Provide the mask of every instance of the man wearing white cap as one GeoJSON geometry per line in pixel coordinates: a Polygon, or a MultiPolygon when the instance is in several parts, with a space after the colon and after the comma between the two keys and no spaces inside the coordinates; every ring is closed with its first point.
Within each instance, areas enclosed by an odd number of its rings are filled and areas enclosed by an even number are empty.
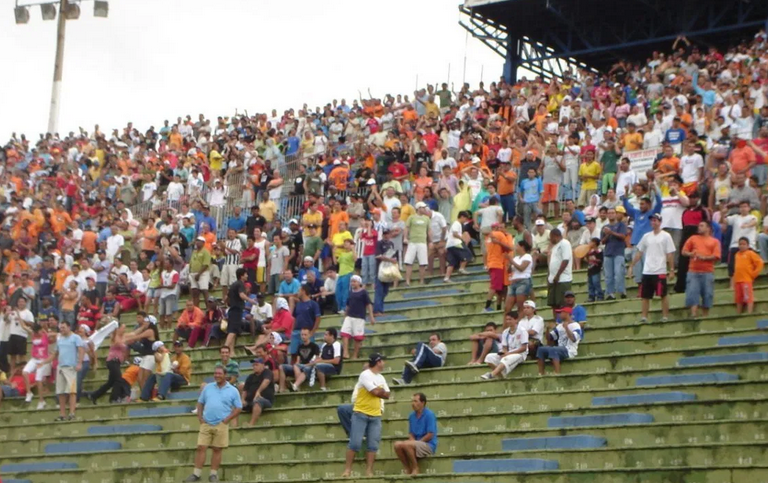
{"type": "Polygon", "coordinates": [[[428,248],[427,237],[431,221],[430,217],[425,214],[425,210],[428,206],[423,202],[418,202],[415,206],[417,213],[410,216],[406,222],[405,235],[405,240],[407,244],[407,248],[404,259],[404,263],[406,267],[406,286],[410,286],[413,266],[413,262],[417,260],[419,264],[419,274],[420,282],[423,286],[426,268],[428,261],[428,248]]]}
{"type": "Polygon", "coordinates": [[[375,319],[373,309],[373,303],[363,284],[362,278],[357,275],[352,275],[350,282],[351,291],[350,289],[346,307],[338,307],[345,311],[345,315],[340,332],[343,344],[343,354],[345,358],[349,358],[349,343],[350,337],[354,342],[354,349],[353,358],[358,358],[360,349],[365,336],[365,323],[366,313],[370,318],[371,324],[375,323],[375,319]]]}
{"type": "Polygon", "coordinates": [[[192,299],[194,306],[199,306],[199,299],[200,291],[202,291],[204,300],[208,300],[210,278],[211,256],[210,252],[205,247],[205,238],[199,236],[195,242],[195,248],[190,259],[189,268],[189,279],[192,299]]]}

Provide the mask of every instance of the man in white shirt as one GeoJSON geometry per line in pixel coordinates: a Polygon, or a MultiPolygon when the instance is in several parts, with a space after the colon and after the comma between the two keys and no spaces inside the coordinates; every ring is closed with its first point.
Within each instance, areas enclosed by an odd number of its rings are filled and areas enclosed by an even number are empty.
{"type": "Polygon", "coordinates": [[[444,217],[440,212],[433,211],[428,207],[424,209],[424,214],[430,218],[430,222],[428,244],[428,264],[427,271],[429,276],[433,275],[434,259],[438,257],[440,274],[445,273],[446,267],[446,248],[445,250],[446,239],[447,223],[444,217]]]}
{"type": "Polygon", "coordinates": [[[681,175],[684,186],[685,185],[693,183],[700,183],[703,178],[704,164],[702,156],[695,152],[695,143],[690,142],[685,144],[685,155],[680,158],[681,175]]]}
{"type": "Polygon", "coordinates": [[[498,353],[493,353],[489,354],[485,357],[485,361],[492,370],[480,376],[484,380],[491,380],[499,376],[505,377],[516,367],[526,359],[529,352],[529,333],[515,317],[516,312],[506,312],[504,320],[505,330],[501,333],[500,343],[501,347],[498,353]]]}
{"type": "Polygon", "coordinates": [[[630,161],[627,157],[621,159],[619,167],[619,171],[616,178],[616,196],[620,198],[631,193],[632,192],[632,188],[637,181],[637,175],[635,171],[630,168],[630,161]]]}
{"type": "Polygon", "coordinates": [[[571,290],[573,258],[571,243],[568,240],[564,239],[559,229],[554,229],[550,231],[550,255],[548,271],[548,305],[553,308],[553,313],[564,305],[564,293],[571,290]]]}
{"type": "Polygon", "coordinates": [[[523,305],[523,318],[521,318],[519,322],[521,327],[528,333],[529,343],[529,353],[535,355],[538,347],[542,344],[545,332],[545,326],[543,318],[536,313],[536,303],[532,300],[526,300],[523,305]]]}
{"type": "Polygon", "coordinates": [[[758,223],[757,219],[751,212],[751,207],[749,201],[744,200],[739,203],[739,213],[729,216],[720,222],[724,233],[727,230],[728,226],[732,227],[732,231],[731,242],[729,246],[729,261],[728,265],[729,273],[729,277],[733,276],[735,265],[735,255],[738,250],[739,240],[743,237],[748,239],[750,248],[757,249],[756,240],[757,242],[757,229],[758,223]]]}
{"type": "Polygon", "coordinates": [[[398,385],[405,385],[410,384],[414,377],[424,368],[431,368],[442,367],[445,363],[447,356],[447,348],[437,333],[432,333],[429,338],[428,344],[419,341],[411,352],[414,357],[412,361],[405,361],[405,366],[402,373],[402,379],[394,378],[393,382],[398,385]]]}
{"type": "Polygon", "coordinates": [[[157,185],[152,178],[150,174],[147,174],[146,178],[146,182],[142,185],[141,189],[142,195],[142,201],[146,202],[153,199],[157,190],[157,185]]]}
{"type": "Polygon", "coordinates": [[[557,345],[551,346],[542,346],[537,350],[538,368],[539,375],[545,375],[545,360],[551,359],[555,374],[560,374],[561,360],[576,358],[579,343],[583,337],[583,331],[579,323],[573,322],[572,317],[572,307],[562,307],[556,311],[560,317],[561,323],[553,323],[554,327],[548,334],[548,338],[557,345]]]}
{"type": "Polygon", "coordinates": [[[636,247],[637,251],[632,263],[633,268],[639,261],[643,255],[645,258],[642,270],[641,290],[642,304],[642,312],[641,323],[646,323],[651,299],[656,295],[661,296],[662,304],[662,322],[668,321],[669,307],[667,288],[668,281],[672,281],[675,275],[674,266],[674,255],[676,251],[672,236],[661,229],[662,217],[659,213],[650,216],[652,231],[644,235],[636,247]],[[669,274],[666,272],[669,267],[669,274]]]}
{"type": "Polygon", "coordinates": [[[166,196],[168,201],[172,202],[176,202],[180,200],[184,193],[184,187],[180,180],[179,175],[174,175],[172,181],[168,185],[166,189],[166,196]]]}
{"type": "Polygon", "coordinates": [[[469,259],[469,255],[468,251],[464,246],[462,235],[463,231],[462,224],[471,219],[471,213],[467,211],[463,211],[458,214],[458,219],[453,222],[449,230],[446,234],[446,257],[447,267],[444,282],[451,282],[450,277],[455,269],[459,267],[459,273],[466,274],[466,266],[469,259]]]}

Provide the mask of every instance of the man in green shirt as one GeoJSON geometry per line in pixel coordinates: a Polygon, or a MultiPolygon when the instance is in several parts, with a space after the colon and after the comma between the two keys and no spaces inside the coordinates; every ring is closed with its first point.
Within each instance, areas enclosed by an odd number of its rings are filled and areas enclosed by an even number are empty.
{"type": "Polygon", "coordinates": [[[195,239],[195,248],[192,253],[189,265],[189,276],[191,296],[194,306],[198,307],[200,291],[202,290],[203,294],[203,301],[208,299],[210,279],[211,254],[205,247],[205,240],[202,236],[195,239]]]}
{"type": "Polygon", "coordinates": [[[614,139],[608,139],[605,143],[601,143],[601,148],[603,148],[604,152],[600,160],[603,174],[602,177],[601,190],[603,195],[607,194],[608,189],[616,189],[615,179],[618,168],[618,161],[621,154],[621,148],[618,147],[614,139]]]}
{"type": "Polygon", "coordinates": [[[407,245],[404,261],[406,268],[406,286],[410,286],[413,262],[418,259],[419,265],[419,272],[420,282],[423,286],[426,268],[428,261],[428,249],[427,236],[431,220],[425,213],[427,206],[424,202],[419,202],[415,204],[416,214],[411,215],[406,222],[404,241],[407,245]]]}
{"type": "Polygon", "coordinates": [[[449,110],[451,103],[451,98],[452,92],[446,87],[448,87],[447,83],[442,83],[441,88],[436,94],[440,101],[440,109],[443,114],[449,110]]]}
{"type": "Polygon", "coordinates": [[[307,225],[308,233],[304,238],[304,244],[303,255],[312,257],[315,263],[316,263],[323,246],[323,241],[317,234],[317,226],[313,224],[307,225]]]}

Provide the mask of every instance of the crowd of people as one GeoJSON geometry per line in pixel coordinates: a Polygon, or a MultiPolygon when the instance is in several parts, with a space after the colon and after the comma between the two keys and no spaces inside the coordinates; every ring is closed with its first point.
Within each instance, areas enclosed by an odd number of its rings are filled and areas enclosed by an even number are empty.
{"type": "MultiPolygon", "coordinates": [[[[768,224],[765,186],[768,173],[768,42],[764,31],[724,52],[678,37],[670,53],[656,53],[645,63],[617,62],[609,72],[567,71],[558,77],[462,86],[429,85],[411,94],[333,101],[322,107],[197,119],[187,116],[141,131],[131,123],[108,134],[97,125],[91,132],[49,133],[34,141],[16,133],[0,151],[0,267],[0,369],[6,377],[2,396],[24,396],[44,409],[46,384],[54,381],[62,419],[72,418],[81,395],[94,402],[111,389],[111,401],[166,399],[170,390],[191,384],[192,362],[184,350],[219,341],[222,358],[211,383],[202,388],[197,415],[203,424],[193,480],[199,478],[207,446],[213,447],[215,468],[227,439],[226,428],[241,409],[251,414],[251,425],[274,403],[274,392],[311,386],[341,372],[344,358],[359,358],[367,327],[384,313],[390,287],[425,282],[425,276],[441,276],[446,284],[478,257],[490,276],[485,310],[504,310],[502,330],[492,323],[472,338],[471,364],[489,364],[484,380],[504,376],[529,356],[538,360],[540,374],[549,359],[558,373],[562,361],[576,356],[587,316],[572,290],[574,268],[588,270],[588,302],[632,298],[632,281],[643,301],[640,322],[648,322],[652,298],[662,298],[662,322],[669,316],[669,291],[683,292],[692,317],[706,315],[714,302],[715,266],[726,263],[737,310],[754,310],[753,284],[768,257],[768,224]],[[100,365],[97,349],[108,342],[107,383],[84,394],[82,380],[100,365]],[[238,336],[246,339],[254,370],[242,384],[234,357],[238,336]],[[546,301],[535,297],[533,274],[547,273],[546,301]],[[321,316],[342,314],[341,327],[320,331],[321,316]],[[553,310],[551,328],[535,310],[545,303],[553,310]]],[[[384,359],[376,355],[358,381],[352,413],[347,471],[365,433],[370,457],[380,436],[380,401],[390,395],[381,373],[384,359]]],[[[447,349],[438,332],[417,345],[396,384],[409,384],[421,369],[445,365],[447,349]]],[[[418,422],[414,440],[396,447],[407,472],[419,472],[415,459],[434,451],[437,437],[431,422],[418,422]]],[[[423,393],[412,401],[417,415],[425,414],[423,393]]]]}

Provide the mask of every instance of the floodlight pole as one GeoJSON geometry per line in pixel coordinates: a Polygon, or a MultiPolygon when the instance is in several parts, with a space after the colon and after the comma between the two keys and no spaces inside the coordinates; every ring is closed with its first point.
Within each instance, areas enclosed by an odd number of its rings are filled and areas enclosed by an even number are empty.
{"type": "Polygon", "coordinates": [[[63,69],[66,25],[68,6],[68,0],[60,0],[58,16],[57,41],[51,98],[48,126],[48,132],[52,134],[58,131],[58,125],[61,97],[61,90],[63,69]]]}

